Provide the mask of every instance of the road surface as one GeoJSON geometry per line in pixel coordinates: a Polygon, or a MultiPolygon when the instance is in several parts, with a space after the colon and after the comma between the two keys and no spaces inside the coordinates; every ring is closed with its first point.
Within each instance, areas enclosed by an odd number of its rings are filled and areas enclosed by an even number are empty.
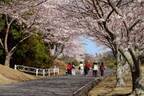
{"type": "MultiPolygon", "coordinates": [[[[74,96],[73,93],[75,93],[84,86],[91,82],[96,80],[96,77],[92,77],[92,75],[84,76],[77,75],[75,76],[69,76],[53,77],[48,77],[44,79],[28,81],[15,84],[1,85],[0,88],[0,96],[74,96]]],[[[112,71],[110,70],[105,70],[105,75],[109,75],[112,71]]]]}
{"type": "Polygon", "coordinates": [[[64,77],[59,77],[47,78],[39,80],[36,80],[23,82],[16,84],[1,85],[0,88],[0,96],[73,96],[73,93],[77,91],[80,88],[86,84],[92,81],[93,79],[94,81],[94,78],[89,76],[86,77],[82,76],[62,76],[64,77]]]}

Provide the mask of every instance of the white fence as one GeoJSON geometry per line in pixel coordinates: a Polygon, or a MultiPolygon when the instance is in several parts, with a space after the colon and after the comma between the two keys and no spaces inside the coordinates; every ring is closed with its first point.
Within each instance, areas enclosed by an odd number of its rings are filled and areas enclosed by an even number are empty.
{"type": "Polygon", "coordinates": [[[34,74],[37,76],[40,75],[46,76],[50,76],[53,75],[54,76],[59,75],[59,68],[55,66],[53,68],[45,69],[39,68],[31,67],[20,65],[15,65],[15,70],[17,70],[29,73],[34,74]]]}

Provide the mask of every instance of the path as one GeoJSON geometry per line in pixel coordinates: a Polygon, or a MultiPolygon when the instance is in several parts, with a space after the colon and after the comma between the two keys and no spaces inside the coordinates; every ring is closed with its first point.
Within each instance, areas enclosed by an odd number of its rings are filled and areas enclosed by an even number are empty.
{"type": "Polygon", "coordinates": [[[62,77],[57,77],[49,78],[38,80],[29,81],[16,84],[5,85],[1,85],[0,88],[0,96],[73,96],[73,93],[86,84],[90,82],[95,79],[93,77],[89,77],[75,76],[66,76],[62,77]]]}
{"type": "MultiPolygon", "coordinates": [[[[89,75],[90,76],[82,76],[78,75],[76,76],[68,76],[58,77],[54,77],[37,80],[23,82],[16,84],[1,85],[0,88],[0,96],[75,96],[72,94],[76,92],[85,85],[89,83],[90,86],[90,82],[94,81],[97,79],[93,77],[89,75]]],[[[105,76],[106,75],[108,75],[112,73],[112,70],[108,69],[107,68],[105,76]]]]}

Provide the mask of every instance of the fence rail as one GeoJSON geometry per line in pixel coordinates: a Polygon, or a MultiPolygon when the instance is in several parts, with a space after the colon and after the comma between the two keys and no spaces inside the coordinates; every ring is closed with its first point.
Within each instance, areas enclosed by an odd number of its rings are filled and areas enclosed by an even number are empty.
{"type": "Polygon", "coordinates": [[[59,68],[55,66],[53,68],[45,69],[32,67],[20,65],[15,65],[14,69],[15,67],[15,70],[17,70],[29,73],[35,74],[36,76],[40,75],[47,76],[55,75],[53,76],[59,75],[59,68]]]}

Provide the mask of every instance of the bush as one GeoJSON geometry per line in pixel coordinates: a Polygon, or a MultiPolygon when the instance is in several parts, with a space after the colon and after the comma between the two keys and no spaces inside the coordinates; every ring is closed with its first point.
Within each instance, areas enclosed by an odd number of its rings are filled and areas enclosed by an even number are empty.
{"type": "Polygon", "coordinates": [[[43,41],[41,37],[39,36],[34,35],[34,36],[31,37],[21,44],[18,48],[14,56],[14,58],[17,58],[14,60],[16,64],[20,64],[28,66],[37,67],[42,67],[42,68],[46,67],[50,67],[52,65],[50,64],[49,63],[50,59],[48,55],[48,51],[47,53],[46,48],[43,41]]]}

